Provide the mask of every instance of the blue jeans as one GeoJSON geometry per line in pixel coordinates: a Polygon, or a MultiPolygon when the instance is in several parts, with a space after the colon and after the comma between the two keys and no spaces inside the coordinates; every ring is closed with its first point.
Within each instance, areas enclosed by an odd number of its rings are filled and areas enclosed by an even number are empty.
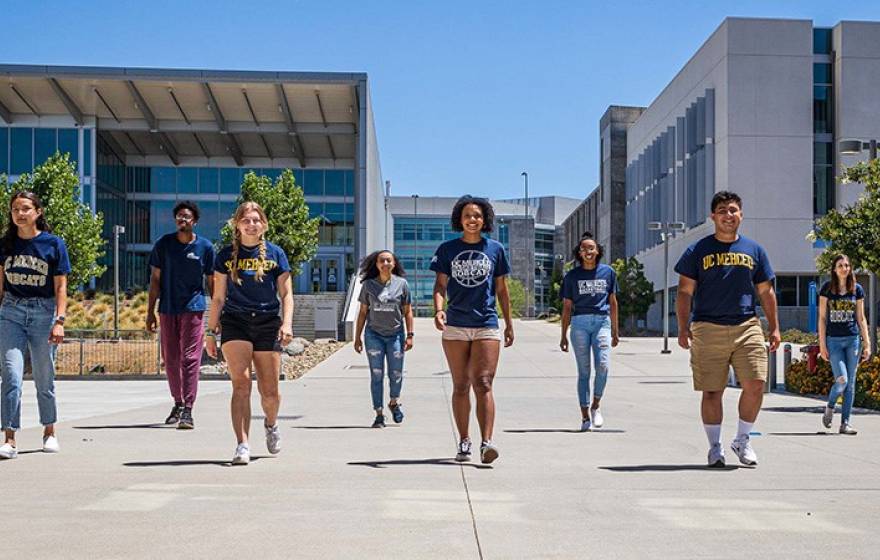
{"type": "Polygon", "coordinates": [[[598,399],[602,397],[607,380],[609,367],[611,340],[611,326],[610,317],[606,315],[599,315],[585,314],[573,316],[571,320],[571,345],[575,355],[578,371],[577,387],[580,406],[585,408],[590,406],[590,381],[591,371],[590,356],[591,350],[596,372],[593,390],[594,397],[598,399]]]}
{"type": "Polygon", "coordinates": [[[404,347],[405,335],[402,329],[396,334],[389,336],[382,335],[367,327],[364,336],[364,343],[369,363],[371,375],[371,395],[374,409],[383,409],[383,387],[387,361],[387,373],[389,378],[390,392],[390,399],[399,399],[403,378],[404,347]]]}
{"type": "Polygon", "coordinates": [[[842,422],[847,423],[850,418],[853,405],[856,381],[856,376],[861,350],[860,337],[856,335],[843,337],[826,337],[826,343],[830,363],[835,380],[828,397],[828,406],[834,408],[839,397],[843,392],[844,400],[842,412],[842,422]]]}
{"type": "Polygon", "coordinates": [[[6,293],[0,305],[0,364],[2,371],[0,414],[3,430],[20,430],[21,400],[25,354],[29,350],[33,376],[36,387],[40,422],[44,426],[56,423],[57,416],[54,386],[56,346],[48,341],[55,317],[55,298],[18,298],[6,293]]]}

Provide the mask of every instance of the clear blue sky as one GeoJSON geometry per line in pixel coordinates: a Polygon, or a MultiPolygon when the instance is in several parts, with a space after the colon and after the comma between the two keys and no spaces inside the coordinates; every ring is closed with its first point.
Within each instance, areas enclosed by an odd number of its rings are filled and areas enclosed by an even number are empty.
{"type": "Polygon", "coordinates": [[[522,196],[521,170],[530,172],[530,195],[555,194],[583,198],[598,182],[598,120],[610,104],[645,105],[655,97],[726,16],[782,17],[812,19],[817,26],[831,26],[842,20],[880,20],[880,7],[873,2],[789,1],[688,2],[684,1],[472,1],[362,0],[354,3],[329,0],[270,2],[154,0],[139,2],[92,0],[85,2],[12,0],[3,4],[4,32],[0,62],[13,63],[270,70],[363,71],[369,73],[384,178],[392,181],[394,194],[450,195],[468,192],[498,198],[522,196]]]}

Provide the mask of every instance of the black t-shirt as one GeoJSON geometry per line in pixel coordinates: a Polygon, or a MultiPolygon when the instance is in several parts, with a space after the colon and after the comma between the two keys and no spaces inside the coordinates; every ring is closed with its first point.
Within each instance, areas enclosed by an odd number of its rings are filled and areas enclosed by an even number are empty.
{"type": "Polygon", "coordinates": [[[864,299],[865,295],[862,286],[856,283],[854,293],[837,294],[832,292],[830,282],[826,282],[821,288],[819,295],[828,299],[827,303],[825,324],[827,337],[842,337],[857,336],[859,332],[856,314],[857,300],[864,299]]]}

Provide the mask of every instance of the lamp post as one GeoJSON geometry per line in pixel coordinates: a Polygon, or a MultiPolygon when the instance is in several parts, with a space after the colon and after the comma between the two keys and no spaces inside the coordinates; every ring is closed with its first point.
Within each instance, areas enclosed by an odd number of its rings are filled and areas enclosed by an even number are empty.
{"type": "Polygon", "coordinates": [[[663,318],[664,340],[662,354],[671,354],[668,344],[669,332],[669,277],[668,270],[669,250],[668,252],[670,232],[673,236],[675,231],[682,231],[686,228],[683,222],[649,222],[647,226],[649,230],[661,231],[661,237],[664,247],[664,278],[663,301],[663,318]]]}
{"type": "MultiPolygon", "coordinates": [[[[524,217],[526,221],[524,223],[527,228],[528,224],[529,210],[528,185],[528,172],[524,171],[520,174],[524,179],[524,217]]],[[[526,318],[530,317],[529,291],[529,273],[527,270],[526,275],[526,280],[524,288],[525,296],[525,316],[526,318]]],[[[531,254],[534,254],[533,249],[531,254]]]]}
{"type": "Polygon", "coordinates": [[[418,303],[419,299],[418,287],[419,283],[418,270],[418,210],[417,203],[419,196],[417,193],[410,196],[412,196],[414,207],[414,218],[415,222],[414,227],[414,239],[413,243],[414,263],[414,303],[413,307],[414,314],[417,318],[419,308],[418,303]]]}
{"type": "MultiPolygon", "coordinates": [[[[870,325],[869,332],[870,342],[869,340],[871,354],[876,356],[877,350],[877,307],[876,303],[877,283],[876,276],[873,271],[868,271],[869,280],[868,284],[869,320],[870,325]]],[[[878,142],[875,138],[865,142],[859,139],[847,139],[839,141],[839,150],[842,155],[859,155],[863,150],[867,149],[869,153],[868,163],[877,159],[878,150],[877,149],[878,142]]]]}
{"type": "Polygon", "coordinates": [[[118,338],[119,334],[119,283],[119,236],[125,233],[125,227],[121,225],[114,225],[112,229],[113,237],[113,257],[114,269],[113,273],[114,283],[114,338],[118,338]]]}

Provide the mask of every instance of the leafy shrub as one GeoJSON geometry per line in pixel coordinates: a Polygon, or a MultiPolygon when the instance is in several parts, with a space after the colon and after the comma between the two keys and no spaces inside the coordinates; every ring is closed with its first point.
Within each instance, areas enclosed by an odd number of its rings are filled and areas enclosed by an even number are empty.
{"type": "MultiPolygon", "coordinates": [[[[830,364],[826,361],[819,358],[815,372],[809,372],[807,365],[807,359],[793,362],[785,377],[786,389],[791,392],[800,394],[819,395],[827,395],[834,382],[830,364]]],[[[880,357],[875,356],[867,362],[860,363],[857,373],[855,397],[854,402],[855,406],[880,410],[880,357]]]]}

